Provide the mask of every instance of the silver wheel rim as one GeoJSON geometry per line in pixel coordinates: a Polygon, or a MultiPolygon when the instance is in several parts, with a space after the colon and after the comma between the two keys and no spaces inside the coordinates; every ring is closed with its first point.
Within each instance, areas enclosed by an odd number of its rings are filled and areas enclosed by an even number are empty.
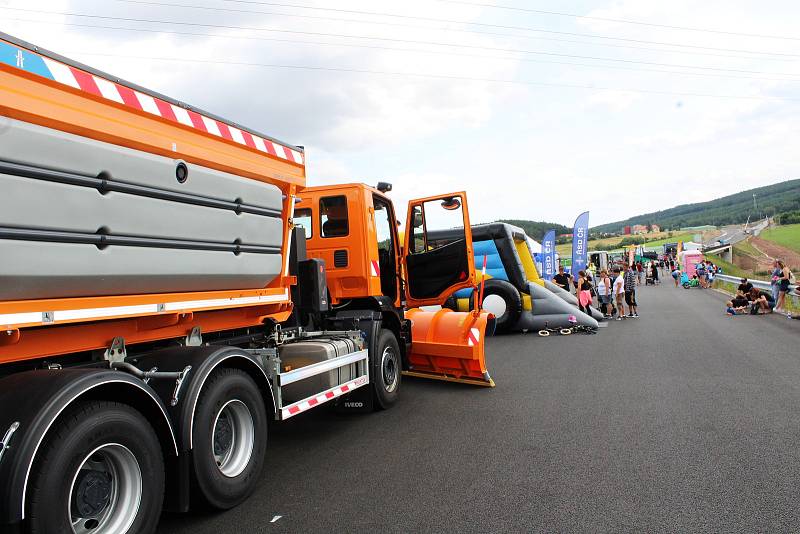
{"type": "Polygon", "coordinates": [[[234,399],[227,402],[218,412],[214,422],[211,443],[212,451],[217,467],[224,476],[231,478],[240,475],[248,465],[253,451],[255,439],[255,425],[251,414],[244,402],[234,399]]]}
{"type": "Polygon", "coordinates": [[[395,352],[391,346],[386,346],[383,351],[381,361],[381,371],[384,388],[388,393],[394,392],[397,387],[399,376],[399,371],[397,363],[397,358],[395,352]]]}
{"type": "Polygon", "coordinates": [[[499,318],[504,316],[507,310],[507,305],[505,300],[500,296],[495,294],[491,294],[484,297],[481,308],[493,314],[495,317],[499,318]]]}
{"type": "Polygon", "coordinates": [[[550,334],[550,332],[546,330],[540,330],[538,333],[540,336],[545,337],[549,336],[550,334]]]}
{"type": "Polygon", "coordinates": [[[137,516],[142,496],[143,481],[139,464],[134,454],[125,446],[115,443],[101,445],[86,456],[73,476],[69,494],[70,521],[73,533],[80,534],[90,533],[97,534],[123,533],[129,530],[137,516]]]}

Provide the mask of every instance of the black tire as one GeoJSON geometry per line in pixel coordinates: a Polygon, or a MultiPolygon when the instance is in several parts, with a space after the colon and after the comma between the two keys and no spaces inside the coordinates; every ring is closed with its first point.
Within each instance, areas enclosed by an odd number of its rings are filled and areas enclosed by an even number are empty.
{"type": "Polygon", "coordinates": [[[372,357],[370,368],[371,372],[370,380],[372,384],[376,410],[385,410],[392,406],[397,400],[401,382],[402,361],[398,341],[392,330],[382,329],[379,334],[376,350],[372,357]]]}
{"type": "MultiPolygon", "coordinates": [[[[446,299],[442,307],[448,309],[455,311],[459,311],[458,308],[457,299],[454,294],[446,299]]],[[[474,308],[475,291],[471,291],[469,295],[468,300],[468,310],[473,310],[474,308]]]]}
{"type": "Polygon", "coordinates": [[[243,502],[254,490],[259,481],[264,464],[268,422],[265,405],[260,391],[253,379],[244,370],[221,368],[214,371],[203,386],[195,413],[192,444],[193,490],[195,497],[211,507],[220,510],[229,509],[243,502]]]}
{"type": "Polygon", "coordinates": [[[123,521],[118,527],[127,532],[153,533],[159,520],[163,502],[164,488],[164,465],[161,446],[151,425],[139,412],[127,405],[105,401],[81,401],[59,418],[47,435],[37,456],[31,474],[31,484],[27,496],[27,520],[30,533],[72,533],[73,514],[84,519],[85,523],[94,522],[100,527],[111,528],[107,523],[115,519],[123,521]],[[138,488],[127,490],[119,483],[136,479],[136,475],[126,477],[125,473],[135,473],[137,465],[140,484],[138,488]],[[127,506],[134,500],[125,497],[138,497],[139,505],[127,506]],[[135,466],[130,472],[126,467],[135,466]]]}
{"type": "Polygon", "coordinates": [[[501,298],[504,302],[505,306],[505,310],[500,316],[496,316],[496,333],[502,333],[509,332],[517,325],[523,309],[522,298],[519,291],[510,283],[504,280],[494,279],[490,279],[485,282],[484,293],[483,297],[485,302],[488,296],[495,295],[501,298]]]}

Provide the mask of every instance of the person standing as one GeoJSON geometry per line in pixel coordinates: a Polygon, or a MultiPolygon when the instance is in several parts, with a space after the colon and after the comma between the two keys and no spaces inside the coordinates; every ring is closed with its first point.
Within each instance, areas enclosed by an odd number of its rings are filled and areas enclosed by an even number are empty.
{"type": "Polygon", "coordinates": [[[625,294],[624,287],[624,279],[619,268],[614,268],[614,274],[615,276],[612,289],[618,311],[617,319],[618,321],[623,319],[625,315],[624,310],[624,298],[625,294]]]}
{"type": "Polygon", "coordinates": [[[775,259],[773,263],[773,268],[770,281],[773,300],[777,302],[779,295],[779,281],[782,275],[782,271],[779,265],[779,260],[775,259]]]}
{"type": "Polygon", "coordinates": [[[641,261],[639,261],[635,263],[635,268],[638,275],[639,280],[639,284],[643,284],[644,282],[644,270],[643,265],[641,261]]]}
{"type": "Polygon", "coordinates": [[[563,265],[559,265],[558,269],[558,273],[553,277],[553,282],[560,287],[566,291],[570,292],[570,275],[565,273],[563,265]]]}
{"type": "Polygon", "coordinates": [[[588,314],[590,313],[590,306],[592,303],[592,284],[586,272],[582,270],[578,272],[578,278],[575,284],[578,300],[578,306],[581,311],[588,314]]]}
{"type": "Polygon", "coordinates": [[[695,267],[698,280],[699,284],[701,288],[706,288],[705,279],[706,270],[704,261],[700,261],[695,267]]]}
{"type": "Polygon", "coordinates": [[[775,310],[781,313],[785,313],[788,311],[784,309],[786,294],[788,293],[792,274],[788,267],[782,261],[778,261],[778,265],[782,271],[778,283],[778,299],[776,302],[775,310]]]}
{"type": "Polygon", "coordinates": [[[633,318],[638,318],[638,307],[637,307],[635,291],[637,283],[637,274],[633,267],[625,265],[624,268],[624,287],[625,301],[628,305],[629,309],[629,313],[626,317],[633,318]]]}
{"type": "Polygon", "coordinates": [[[601,270],[597,281],[596,288],[598,299],[598,304],[606,319],[612,317],[610,308],[611,302],[611,282],[607,272],[604,268],[603,270],[601,270]]]}

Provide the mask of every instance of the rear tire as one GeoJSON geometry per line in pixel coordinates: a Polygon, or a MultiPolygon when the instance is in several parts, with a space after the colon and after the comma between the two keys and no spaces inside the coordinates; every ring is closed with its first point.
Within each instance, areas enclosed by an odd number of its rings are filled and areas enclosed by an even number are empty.
{"type": "Polygon", "coordinates": [[[372,382],[376,409],[381,410],[388,409],[396,402],[400,388],[402,364],[398,341],[392,330],[382,329],[379,335],[377,346],[370,365],[371,371],[370,381],[372,382]]]}
{"type": "Polygon", "coordinates": [[[163,502],[164,486],[164,466],[161,447],[152,426],[139,412],[127,405],[104,401],[81,402],[59,419],[46,438],[32,470],[27,512],[31,532],[51,533],[89,532],[100,534],[123,532],[153,532],[159,520],[163,502]]]}
{"type": "Polygon", "coordinates": [[[254,491],[263,468],[267,439],[267,416],[260,390],[248,374],[238,369],[220,368],[213,372],[201,391],[194,418],[192,459],[195,495],[210,506],[219,510],[229,509],[241,503],[254,491]]]}

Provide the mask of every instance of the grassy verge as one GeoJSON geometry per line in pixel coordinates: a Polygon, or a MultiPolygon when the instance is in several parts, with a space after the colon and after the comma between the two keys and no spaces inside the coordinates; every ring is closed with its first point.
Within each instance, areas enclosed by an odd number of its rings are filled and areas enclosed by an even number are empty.
{"type": "Polygon", "coordinates": [[[748,271],[730,263],[715,255],[708,255],[704,257],[723,269],[722,274],[740,277],[753,277],[753,272],[748,271]]]}
{"type": "Polygon", "coordinates": [[[739,251],[742,253],[750,256],[756,258],[763,256],[763,254],[754,248],[748,239],[740,242],[733,246],[734,251],[739,251]]]}
{"type": "Polygon", "coordinates": [[[775,243],[795,251],[800,252],[800,224],[794,224],[779,226],[764,231],[758,236],[761,238],[775,243]]]}

